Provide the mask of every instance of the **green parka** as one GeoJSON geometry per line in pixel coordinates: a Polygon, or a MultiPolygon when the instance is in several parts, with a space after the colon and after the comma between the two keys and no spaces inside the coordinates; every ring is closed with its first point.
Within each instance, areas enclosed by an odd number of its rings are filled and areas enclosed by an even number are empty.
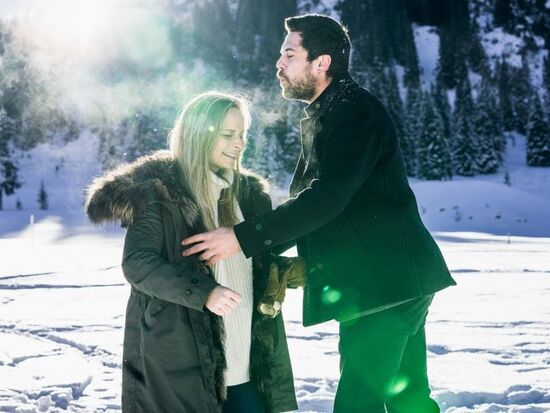
{"type": "MultiPolygon", "coordinates": [[[[124,275],[132,287],[127,307],[123,353],[122,410],[127,413],[219,413],[226,391],[224,380],[225,357],[223,347],[223,325],[221,318],[204,308],[209,292],[218,285],[213,276],[212,271],[195,257],[182,257],[180,241],[195,233],[203,232],[205,228],[178,166],[168,152],[158,152],[127,165],[96,179],[89,188],[86,207],[89,218],[96,223],[118,219],[128,228],[125,240],[122,266],[124,275]]],[[[251,363],[251,379],[262,395],[267,412],[279,412],[297,409],[291,368],[282,316],[272,319],[264,317],[255,309],[252,324],[251,363]]],[[[246,219],[271,209],[271,201],[258,178],[243,173],[240,177],[239,204],[246,219]]],[[[265,253],[253,258],[254,309],[266,286],[271,255],[265,253]]]]}

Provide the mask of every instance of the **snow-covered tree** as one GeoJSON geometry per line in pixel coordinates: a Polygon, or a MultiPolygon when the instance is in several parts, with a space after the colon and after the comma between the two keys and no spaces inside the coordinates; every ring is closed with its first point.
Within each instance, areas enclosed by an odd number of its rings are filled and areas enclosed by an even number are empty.
{"type": "Polygon", "coordinates": [[[532,96],[534,92],[530,79],[530,71],[527,54],[523,52],[522,59],[522,64],[521,68],[515,68],[511,71],[510,86],[510,92],[512,107],[514,127],[514,130],[521,133],[526,133],[525,129],[531,109],[530,105],[532,96]]]}
{"type": "Polygon", "coordinates": [[[434,108],[439,115],[442,121],[444,132],[444,136],[448,141],[451,137],[451,109],[447,95],[447,91],[441,81],[436,81],[435,86],[431,90],[432,96],[432,100],[434,104],[434,108]]]}
{"type": "Polygon", "coordinates": [[[473,176],[479,172],[478,161],[480,152],[479,141],[472,126],[473,108],[470,83],[468,77],[464,77],[458,86],[452,125],[453,135],[451,143],[451,150],[454,170],[456,174],[466,176],[473,176]]]}
{"type": "Polygon", "coordinates": [[[18,176],[18,168],[17,163],[13,158],[13,154],[10,147],[15,134],[15,121],[9,117],[4,109],[0,107],[0,210],[3,210],[3,196],[13,194],[17,189],[21,187],[21,183],[18,176]]]}
{"type": "Polygon", "coordinates": [[[547,97],[550,97],[550,56],[547,55],[544,60],[543,75],[543,84],[546,90],[546,93],[547,97]]]}
{"type": "Polygon", "coordinates": [[[444,180],[451,179],[452,175],[452,165],[450,152],[447,140],[444,134],[444,128],[441,118],[435,109],[434,104],[429,93],[424,93],[422,99],[422,110],[421,129],[418,141],[416,146],[418,167],[416,176],[421,179],[436,180],[444,180]]]}
{"type": "Polygon", "coordinates": [[[123,126],[128,132],[128,156],[129,160],[145,155],[153,151],[166,146],[166,132],[163,128],[163,117],[160,111],[149,108],[144,108],[139,110],[132,116],[126,119],[123,126]]]}
{"type": "Polygon", "coordinates": [[[484,78],[481,83],[473,119],[474,132],[479,140],[480,148],[478,162],[479,172],[483,174],[495,173],[503,162],[505,140],[500,126],[500,117],[495,89],[490,84],[489,79],[484,78]]]}
{"type": "Polygon", "coordinates": [[[444,84],[446,88],[454,88],[467,73],[467,68],[468,54],[472,38],[469,20],[468,2],[464,0],[456,0],[454,1],[445,3],[445,16],[439,29],[440,40],[439,45],[439,55],[437,71],[438,80],[444,84]]]}
{"type": "Polygon", "coordinates": [[[40,210],[48,210],[49,206],[48,195],[45,188],[44,181],[41,181],[41,183],[37,200],[39,207],[40,210]]]}
{"type": "Polygon", "coordinates": [[[421,98],[422,92],[420,88],[412,86],[408,88],[405,107],[406,113],[405,119],[406,123],[405,131],[406,133],[402,140],[403,144],[403,149],[405,156],[405,164],[408,176],[416,176],[417,165],[416,152],[416,145],[418,141],[421,130],[421,117],[422,111],[421,98]]]}
{"type": "Polygon", "coordinates": [[[470,25],[469,38],[467,46],[468,59],[472,69],[476,72],[484,74],[488,72],[489,68],[487,56],[484,48],[481,43],[480,38],[480,29],[476,19],[472,19],[470,25]]]}
{"type": "Polygon", "coordinates": [[[511,94],[512,92],[512,88],[510,74],[510,67],[504,58],[499,63],[497,69],[497,78],[499,97],[499,110],[502,117],[502,121],[503,130],[509,132],[514,130],[516,114],[513,109],[511,94]]]}
{"type": "Polygon", "coordinates": [[[543,112],[540,99],[537,93],[535,93],[532,98],[532,108],[527,126],[527,143],[526,152],[527,164],[530,166],[550,166],[550,126],[543,112]]]}
{"type": "Polygon", "coordinates": [[[405,110],[403,104],[400,94],[398,82],[393,67],[389,67],[388,72],[387,80],[385,83],[384,93],[382,97],[387,107],[395,127],[403,156],[408,170],[411,170],[411,165],[414,161],[415,155],[413,148],[407,138],[405,110]]]}

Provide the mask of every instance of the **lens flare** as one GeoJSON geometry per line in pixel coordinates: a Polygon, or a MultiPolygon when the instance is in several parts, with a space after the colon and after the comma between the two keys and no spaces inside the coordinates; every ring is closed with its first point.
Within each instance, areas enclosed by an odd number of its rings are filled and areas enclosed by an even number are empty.
{"type": "Polygon", "coordinates": [[[409,385],[410,381],[408,377],[406,376],[400,375],[402,376],[397,376],[392,385],[389,392],[390,395],[393,396],[397,395],[404,391],[409,385]]]}
{"type": "Polygon", "coordinates": [[[323,304],[327,305],[331,305],[335,304],[340,301],[342,297],[342,293],[338,290],[333,288],[328,285],[323,288],[322,295],[321,299],[322,299],[323,304]]]}

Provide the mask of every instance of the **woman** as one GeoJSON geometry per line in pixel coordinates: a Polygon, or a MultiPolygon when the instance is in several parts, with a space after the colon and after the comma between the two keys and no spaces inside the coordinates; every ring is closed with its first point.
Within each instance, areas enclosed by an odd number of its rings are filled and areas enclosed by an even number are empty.
{"type": "Polygon", "coordinates": [[[249,173],[241,172],[239,167],[250,116],[246,102],[235,96],[217,93],[207,93],[198,96],[184,107],[170,136],[170,150],[143,157],[94,181],[88,191],[87,212],[93,223],[119,219],[128,228],[125,240],[122,266],[125,277],[131,285],[131,294],[127,305],[123,356],[122,410],[127,413],[281,412],[297,409],[293,381],[282,317],[266,318],[255,309],[266,288],[271,261],[268,255],[248,259],[242,254],[208,268],[197,256],[183,257],[180,241],[188,236],[222,225],[232,225],[258,213],[271,209],[271,202],[261,180],[249,173]]]}

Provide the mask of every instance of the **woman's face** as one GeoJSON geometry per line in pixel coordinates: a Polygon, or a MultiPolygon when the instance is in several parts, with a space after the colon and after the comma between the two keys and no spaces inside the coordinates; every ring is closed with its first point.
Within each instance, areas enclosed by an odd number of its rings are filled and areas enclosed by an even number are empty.
{"type": "Polygon", "coordinates": [[[240,110],[236,108],[230,108],[223,121],[219,134],[215,139],[210,158],[210,169],[215,172],[221,169],[234,169],[241,153],[244,148],[244,119],[240,110]]]}

